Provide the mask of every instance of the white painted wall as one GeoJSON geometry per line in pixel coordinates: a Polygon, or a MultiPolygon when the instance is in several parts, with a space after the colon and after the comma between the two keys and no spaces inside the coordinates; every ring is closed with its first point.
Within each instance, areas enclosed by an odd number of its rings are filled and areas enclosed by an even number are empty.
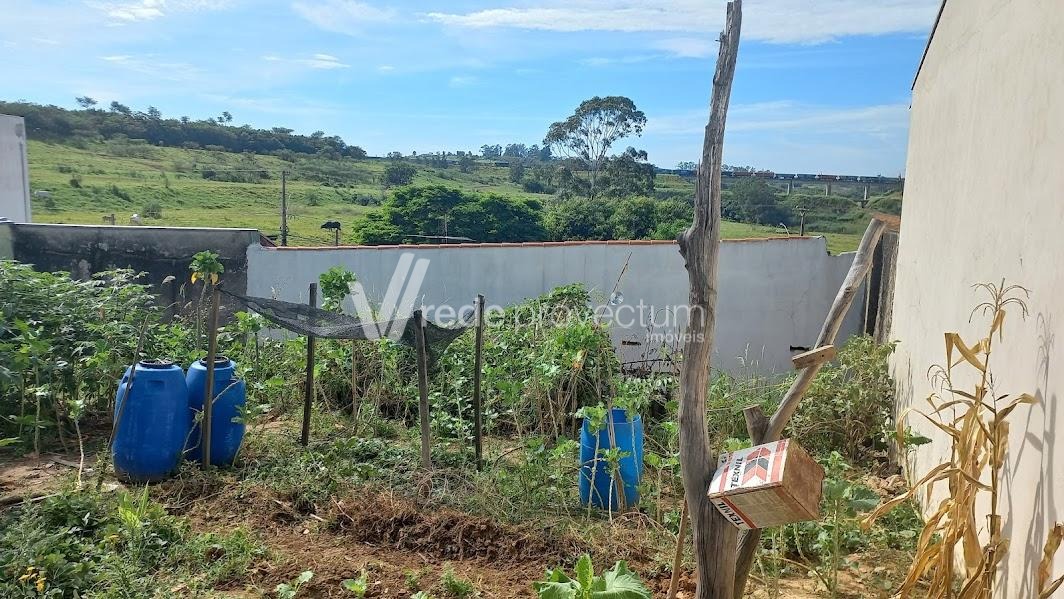
{"type": "MultiPolygon", "coordinates": [[[[585,283],[599,304],[606,304],[627,260],[629,265],[618,286],[630,318],[641,301],[660,323],[664,321],[664,309],[687,305],[688,278],[675,242],[581,242],[573,243],[487,244],[476,246],[407,246],[336,248],[267,248],[253,245],[248,252],[248,295],[306,302],[309,284],[328,268],[341,264],[357,274],[371,300],[380,301],[403,252],[431,260],[421,291],[421,302],[427,306],[449,304],[457,307],[470,305],[476,293],[484,293],[489,305],[507,306],[569,283],[585,283]]],[[[824,238],[727,241],[722,244],[714,366],[735,372],[746,362],[762,372],[782,372],[790,369],[790,347],[812,345],[852,260],[852,255],[829,256],[824,238]]],[[[638,325],[623,329],[615,327],[613,332],[626,360],[637,360],[647,352],[647,331],[638,325]],[[642,345],[620,344],[622,340],[642,345]]],[[[858,301],[841,332],[843,337],[859,330],[864,301],[858,301]]],[[[675,333],[674,329],[655,328],[656,333],[675,333]]]]}
{"type": "MultiPolygon", "coordinates": [[[[930,365],[944,362],[943,331],[957,331],[973,342],[986,328],[982,318],[969,325],[970,309],[983,298],[971,289],[972,283],[1005,281],[1030,287],[1029,316],[1025,321],[1014,309],[1002,342],[996,342],[992,362],[996,393],[1034,393],[1042,403],[1032,408],[1022,407],[1013,415],[1005,489],[1005,535],[1011,539],[1007,566],[1001,571],[999,597],[1035,597],[1035,574],[1050,524],[1064,519],[1064,412],[1060,409],[1064,387],[1064,275],[1059,268],[1064,251],[1064,32],[1064,7],[1060,0],[949,0],[914,89],[905,195],[893,310],[891,337],[901,342],[892,366],[899,390],[899,406],[920,405],[932,389],[925,376],[930,365]]],[[[948,440],[916,419],[913,425],[936,441],[917,453],[913,475],[919,476],[948,457],[948,440]]],[[[1057,555],[1055,575],[1064,574],[1064,555],[1057,555]]]]}
{"type": "Polygon", "coordinates": [[[6,218],[16,222],[31,222],[28,167],[26,153],[26,138],[25,125],[22,117],[5,115],[0,114],[0,218],[6,218]]]}

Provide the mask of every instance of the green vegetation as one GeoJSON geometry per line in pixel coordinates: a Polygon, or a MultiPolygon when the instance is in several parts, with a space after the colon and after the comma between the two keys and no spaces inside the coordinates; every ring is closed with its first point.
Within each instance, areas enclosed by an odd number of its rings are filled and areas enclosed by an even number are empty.
{"type": "MultiPolygon", "coordinates": [[[[353,592],[379,583],[450,597],[492,596],[491,581],[471,570],[463,555],[570,567],[583,552],[603,564],[626,559],[651,588],[668,573],[681,503],[674,373],[635,377],[622,373],[606,328],[593,320],[587,291],[572,285],[509,309],[485,328],[483,395],[487,466],[480,472],[472,462],[472,333],[463,334],[435,359],[430,378],[433,470],[419,470],[418,403],[413,351],[393,342],[320,341],[315,365],[317,393],[310,446],[301,448],[285,430],[297,430],[306,341],[260,338],[261,317],[241,313],[219,333],[219,349],[237,362],[248,387],[248,435],[237,467],[223,472],[186,465],[176,479],[127,496],[79,490],[78,480],[52,500],[17,507],[0,521],[0,588],[4,596],[31,597],[40,583],[55,596],[123,597],[120,588],[189,588],[191,593],[244,586],[281,598],[353,592]],[[646,462],[638,517],[590,511],[578,501],[579,415],[603,415],[608,404],[641,414],[645,426],[646,462]],[[350,542],[434,555],[453,567],[383,570],[367,561],[349,568],[292,548],[350,542]],[[277,545],[280,523],[294,521],[290,545],[277,545]],[[198,507],[214,516],[188,520],[179,513],[198,507]],[[248,523],[248,532],[233,532],[231,520],[248,523]],[[251,568],[260,559],[284,567],[251,568]]],[[[143,333],[143,357],[168,356],[185,365],[203,353],[205,331],[190,319],[164,323],[152,305],[150,289],[136,284],[128,272],[108,273],[91,282],[78,282],[13,263],[1,263],[0,281],[6,327],[0,335],[0,437],[8,440],[2,454],[53,450],[80,433],[78,422],[107,422],[116,382],[143,333]]],[[[908,561],[922,522],[907,502],[864,533],[857,521],[871,499],[886,494],[874,473],[886,469],[884,431],[890,428],[886,360],[892,348],[859,338],[842,347],[838,360],[822,370],[795,418],[792,432],[828,469],[822,520],[766,530],[756,574],[768,586],[814,571],[826,591],[844,589],[857,576],[869,588],[891,588],[901,570],[860,575],[857,564],[908,561]]],[[[741,409],[755,403],[770,411],[791,379],[720,375],[713,378],[706,420],[717,448],[748,445],[741,409]]],[[[599,585],[637,578],[620,565],[597,577],[588,563],[577,565],[574,581],[556,569],[548,582],[565,597],[599,592],[599,585]]],[[[338,270],[329,273],[327,295],[335,300],[355,274],[338,270]]],[[[205,252],[196,270],[209,277],[205,252]]]]}
{"type": "MultiPolygon", "coordinates": [[[[145,225],[248,227],[274,236],[279,232],[282,174],[286,180],[290,245],[332,244],[332,232],[320,228],[325,221],[341,221],[343,242],[385,243],[420,240],[402,235],[464,235],[440,219],[461,221],[470,214],[407,215],[395,223],[391,215],[378,216],[378,204],[395,204],[399,187],[445,187],[451,194],[493,203],[493,214],[505,223],[465,235],[479,241],[599,239],[672,239],[688,224],[695,183],[692,175],[658,174],[644,152],[631,147],[616,155],[608,154],[615,142],[640,132],[646,117],[625,97],[586,100],[568,119],[549,126],[544,147],[517,143],[483,146],[480,157],[464,151],[405,155],[392,151],[386,160],[367,158],[361,149],[319,132],[304,137],[284,128],[262,129],[231,126],[231,115],[197,121],[162,118],[154,108],[141,113],[120,105],[106,111],[95,109],[91,98],[79,98],[84,111],[17,103],[0,103],[0,111],[25,115],[33,138],[29,145],[32,190],[50,192],[34,199],[34,219],[40,222],[102,224],[114,215],[116,225],[130,223],[135,213],[145,225]],[[532,218],[537,222],[517,237],[506,237],[517,229],[505,226],[532,218]]],[[[722,226],[723,238],[791,235],[804,211],[807,231],[826,234],[832,252],[853,250],[871,210],[898,213],[900,194],[872,198],[867,209],[859,207],[853,189],[837,184],[835,196],[808,195],[802,186],[786,198],[761,180],[745,179],[725,191],[724,217],[747,226],[722,226]]]]}
{"type": "Polygon", "coordinates": [[[558,568],[549,571],[545,582],[537,582],[534,586],[540,599],[591,599],[608,597],[618,599],[651,599],[652,595],[634,572],[630,571],[624,561],[617,562],[614,567],[599,575],[595,574],[590,555],[585,554],[578,561],[575,567],[575,579],[569,578],[562,569],[558,568]]]}

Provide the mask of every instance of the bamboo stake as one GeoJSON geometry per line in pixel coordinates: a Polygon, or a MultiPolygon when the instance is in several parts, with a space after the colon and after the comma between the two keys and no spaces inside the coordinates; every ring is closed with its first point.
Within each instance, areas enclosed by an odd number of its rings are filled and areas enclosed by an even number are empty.
{"type": "Polygon", "coordinates": [[[413,314],[415,329],[415,338],[417,349],[417,360],[419,403],[419,412],[421,439],[421,449],[422,467],[426,469],[431,468],[431,440],[429,410],[427,362],[427,353],[425,337],[425,321],[421,310],[416,310],[413,314]]]}
{"type": "Polygon", "coordinates": [[[219,294],[216,285],[212,285],[212,306],[211,310],[207,360],[207,368],[205,386],[203,419],[201,428],[202,464],[204,468],[210,467],[211,462],[212,413],[213,409],[215,372],[215,362],[217,350],[218,317],[219,307],[219,294]]]}
{"type": "Polygon", "coordinates": [[[481,293],[476,296],[476,327],[475,336],[473,405],[474,415],[475,460],[478,471],[483,468],[483,415],[481,391],[482,381],[483,359],[482,353],[483,349],[484,305],[485,299],[481,293]]]}
{"type": "MultiPolygon", "coordinates": [[[[314,372],[316,341],[315,335],[309,334],[307,338],[307,349],[305,382],[303,415],[301,437],[301,444],[305,447],[309,445],[311,418],[313,400],[315,395],[314,380],[314,372]]],[[[317,283],[310,283],[308,304],[312,307],[316,307],[317,301],[317,283]]]]}
{"type": "Polygon", "coordinates": [[[682,505],[679,529],[675,548],[671,580],[668,591],[667,599],[675,599],[678,589],[683,553],[684,542],[689,524],[688,507],[686,501],[682,505]]]}

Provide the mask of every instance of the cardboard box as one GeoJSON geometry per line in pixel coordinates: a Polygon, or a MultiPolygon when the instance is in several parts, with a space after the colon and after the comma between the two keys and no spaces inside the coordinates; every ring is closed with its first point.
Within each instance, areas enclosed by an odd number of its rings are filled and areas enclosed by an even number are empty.
{"type": "Polygon", "coordinates": [[[824,471],[794,440],[783,439],[779,441],[733,452],[724,453],[710,485],[709,498],[721,513],[739,529],[759,529],[801,521],[818,519],[824,471]]]}

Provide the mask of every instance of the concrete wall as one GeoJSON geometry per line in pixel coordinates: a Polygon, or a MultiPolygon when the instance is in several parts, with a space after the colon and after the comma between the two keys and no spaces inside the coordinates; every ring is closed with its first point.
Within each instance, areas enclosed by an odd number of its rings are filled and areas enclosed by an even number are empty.
{"type": "Polygon", "coordinates": [[[218,253],[225,268],[224,280],[227,287],[241,293],[246,289],[248,245],[259,244],[259,232],[255,230],[178,228],[137,226],[113,226],[26,224],[0,225],[0,258],[10,258],[35,265],[37,270],[70,272],[74,277],[84,279],[97,272],[117,268],[128,268],[147,273],[144,282],[154,285],[164,307],[183,303],[182,289],[189,280],[188,266],[194,253],[208,249],[218,253]],[[172,282],[163,282],[172,275],[172,282]]]}
{"type": "Polygon", "coordinates": [[[26,138],[25,125],[22,117],[4,115],[0,115],[0,219],[7,218],[14,222],[31,222],[31,214],[29,190],[29,179],[26,152],[26,138]]]}
{"type": "MultiPolygon", "coordinates": [[[[1046,534],[1053,522],[1064,520],[1064,446],[1058,437],[1064,429],[1061,396],[1064,392],[1064,279],[1059,264],[1064,252],[1064,81],[1060,64],[1064,53],[1064,11],[1059,0],[952,0],[947,3],[914,90],[904,206],[894,296],[892,338],[901,341],[893,366],[899,389],[899,405],[919,404],[932,391],[925,375],[930,366],[944,362],[943,331],[957,331],[973,342],[986,330],[983,317],[968,323],[972,307],[984,298],[970,288],[975,282],[1018,283],[1032,290],[1025,321],[1014,307],[1005,328],[1004,342],[995,342],[992,363],[996,393],[1033,393],[1040,405],[1017,409],[1012,419],[1010,446],[1004,490],[1005,535],[1012,540],[1006,567],[1001,574],[1000,597],[1033,597],[1036,572],[1046,534]]],[[[943,435],[914,419],[915,427],[936,440],[917,453],[913,475],[919,475],[948,457],[949,445],[943,435]]],[[[1064,555],[1057,555],[1054,573],[1064,573],[1064,555]]]]}
{"type": "MultiPolygon", "coordinates": [[[[493,244],[474,246],[412,246],[337,248],[249,248],[248,294],[305,303],[309,284],[328,268],[341,264],[357,274],[372,302],[381,300],[403,252],[431,260],[418,298],[427,306],[448,304],[457,307],[469,305],[477,293],[484,293],[489,304],[507,306],[569,283],[585,283],[599,304],[608,304],[615,284],[624,301],[614,309],[632,326],[613,329],[626,362],[655,357],[659,339],[677,331],[666,323],[669,309],[687,306],[688,278],[675,242],[571,242],[567,243],[493,244]],[[660,337],[648,339],[648,330],[635,319],[641,301],[647,322],[655,314],[650,332],[660,337]],[[631,306],[626,313],[619,306],[631,306]]],[[[792,238],[769,240],[729,241],[722,243],[714,366],[736,371],[745,363],[763,372],[782,372],[790,369],[791,347],[812,345],[852,260],[852,255],[830,256],[823,238],[792,238]]],[[[860,330],[863,302],[857,301],[842,331],[843,336],[860,330]]]]}

